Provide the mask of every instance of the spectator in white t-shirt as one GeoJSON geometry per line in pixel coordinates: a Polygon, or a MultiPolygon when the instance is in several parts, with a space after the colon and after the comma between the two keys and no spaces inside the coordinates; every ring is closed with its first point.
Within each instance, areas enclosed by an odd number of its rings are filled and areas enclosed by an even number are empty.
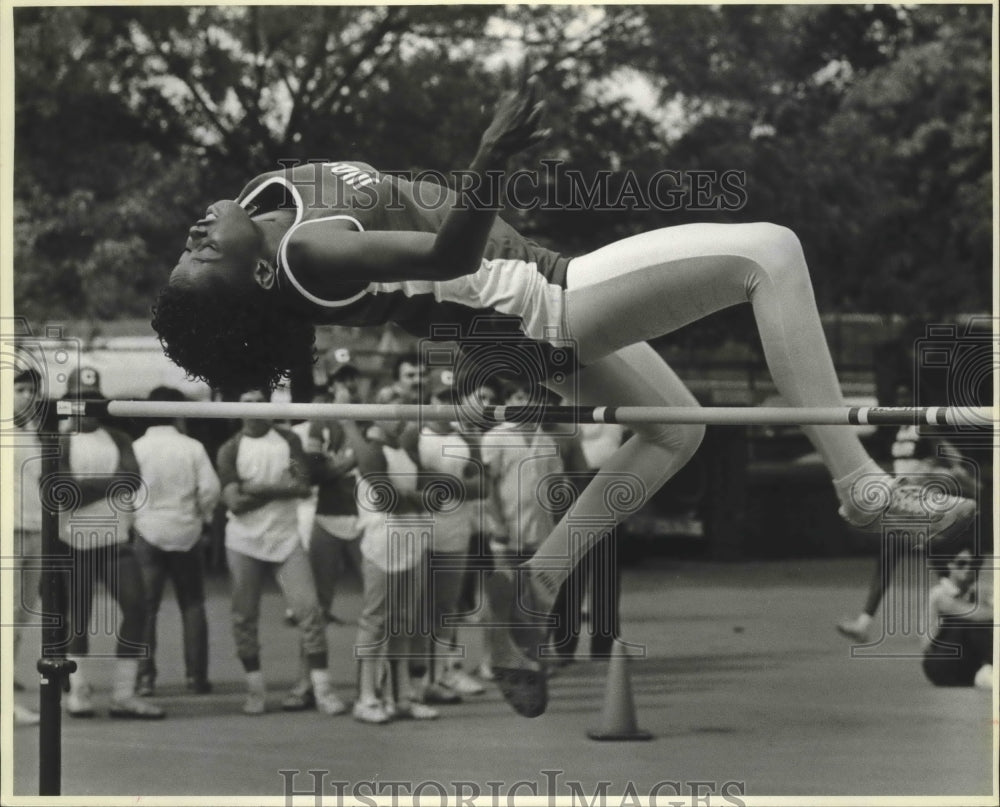
{"type": "MultiPolygon", "coordinates": [[[[148,494],[145,505],[136,512],[135,526],[136,532],[135,549],[143,574],[147,604],[147,618],[144,636],[150,654],[140,662],[138,692],[143,695],[153,695],[157,672],[155,657],[157,642],[156,622],[166,580],[171,580],[181,614],[187,689],[197,694],[209,693],[212,689],[208,679],[208,631],[205,607],[204,555],[200,541],[205,524],[211,521],[220,493],[220,484],[203,444],[184,433],[183,419],[150,419],[144,435],[135,441],[133,447],[148,494]]],[[[178,389],[157,386],[148,396],[149,401],[181,402],[187,399],[178,389]]]]}
{"type": "MultiPolygon", "coordinates": [[[[282,706],[291,711],[317,706],[325,714],[341,714],[347,707],[334,692],[328,668],[328,650],[325,628],[307,556],[298,534],[297,500],[309,496],[310,488],[301,442],[293,432],[275,427],[269,418],[244,419],[242,429],[219,448],[217,466],[222,488],[222,499],[228,509],[225,537],[228,566],[232,580],[232,619],[237,652],[246,674],[248,692],[243,711],[254,716],[266,712],[266,692],[260,660],[259,609],[264,579],[272,573],[293,614],[301,636],[301,648],[309,669],[310,691],[291,691],[282,706]]],[[[267,397],[257,389],[241,395],[242,402],[265,402],[267,397]]]]}

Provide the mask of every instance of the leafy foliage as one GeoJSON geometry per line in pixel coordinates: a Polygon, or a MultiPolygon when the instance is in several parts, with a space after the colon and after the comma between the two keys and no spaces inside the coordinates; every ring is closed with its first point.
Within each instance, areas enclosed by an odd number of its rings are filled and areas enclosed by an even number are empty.
{"type": "Polygon", "coordinates": [[[248,178],[285,160],[361,158],[385,170],[458,169],[470,158],[499,90],[517,80],[521,59],[541,78],[556,134],[542,153],[524,156],[529,168],[543,159],[559,160],[562,173],[545,174],[536,194],[567,198],[570,170],[588,181],[608,171],[608,196],[618,204],[508,210],[507,216],[528,235],[574,254],[641,230],[694,220],[776,220],[793,228],[803,240],[823,310],[914,311],[984,310],[989,301],[992,221],[990,215],[990,6],[632,6],[47,7],[15,9],[15,307],[35,320],[66,316],[101,319],[146,313],[178,250],[178,236],[209,200],[235,193],[248,178]],[[628,204],[629,182],[643,188],[661,169],[745,172],[747,199],[741,210],[666,210],[628,204]]]}

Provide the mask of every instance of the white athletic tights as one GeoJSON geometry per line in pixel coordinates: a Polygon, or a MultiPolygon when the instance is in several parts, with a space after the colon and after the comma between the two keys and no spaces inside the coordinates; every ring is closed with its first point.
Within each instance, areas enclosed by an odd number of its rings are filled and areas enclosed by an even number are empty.
{"type": "MultiPolygon", "coordinates": [[[[780,394],[790,406],[838,406],[844,402],[818,314],[805,260],[798,238],[786,228],[764,223],[746,224],[694,224],[667,228],[628,238],[571,261],[568,270],[566,301],[568,329],[586,368],[555,390],[585,405],[644,405],[697,406],[697,401],[673,371],[645,341],[670,332],[726,307],[751,302],[769,370],[780,394]]],[[[633,427],[636,434],[601,467],[608,485],[622,472],[639,481],[648,497],[692,457],[705,432],[699,425],[650,425],[633,427]]],[[[599,475],[577,501],[572,511],[541,546],[532,567],[551,567],[555,558],[566,558],[571,568],[587,546],[569,548],[567,518],[606,517],[605,488],[599,475]]],[[[833,426],[805,429],[836,480],[871,461],[853,431],[833,426]]],[[[561,583],[561,571],[551,583],[561,583]]]]}

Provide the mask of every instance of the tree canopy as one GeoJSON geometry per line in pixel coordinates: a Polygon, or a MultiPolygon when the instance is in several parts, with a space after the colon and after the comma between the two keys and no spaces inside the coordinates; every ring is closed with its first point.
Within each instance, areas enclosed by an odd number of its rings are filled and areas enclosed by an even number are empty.
{"type": "Polygon", "coordinates": [[[500,91],[517,79],[522,60],[540,77],[555,133],[542,152],[525,156],[525,168],[546,168],[527,199],[504,214],[528,235],[574,255],[641,230],[696,220],[773,220],[794,228],[803,242],[823,310],[942,313],[988,309],[991,290],[991,6],[479,6],[25,7],[15,9],[15,310],[36,320],[67,316],[101,319],[144,314],[178,253],[180,236],[209,200],[234,195],[247,179],[286,160],[361,159],[389,171],[464,169],[500,91]],[[730,173],[738,205],[694,205],[700,172],[730,173]],[[670,171],[679,204],[650,204],[643,194],[663,171],[670,171]],[[584,203],[599,177],[606,182],[597,205],[584,203]]]}

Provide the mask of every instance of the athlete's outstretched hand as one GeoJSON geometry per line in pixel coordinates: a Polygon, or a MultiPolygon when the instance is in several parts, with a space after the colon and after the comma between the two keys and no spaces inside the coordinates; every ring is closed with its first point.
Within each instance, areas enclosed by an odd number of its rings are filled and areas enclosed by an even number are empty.
{"type": "Polygon", "coordinates": [[[519,90],[506,93],[499,100],[493,120],[482,136],[480,152],[492,158],[490,162],[499,161],[504,162],[511,157],[546,139],[551,133],[550,129],[540,127],[539,123],[544,109],[544,101],[537,101],[538,81],[531,76],[519,90]]]}

